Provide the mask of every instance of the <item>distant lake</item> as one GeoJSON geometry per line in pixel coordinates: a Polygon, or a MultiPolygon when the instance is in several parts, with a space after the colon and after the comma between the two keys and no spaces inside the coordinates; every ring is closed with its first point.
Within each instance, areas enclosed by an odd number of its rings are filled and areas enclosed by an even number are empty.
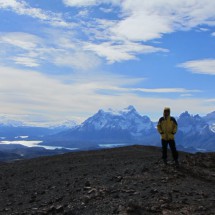
{"type": "Polygon", "coordinates": [[[30,147],[37,146],[38,144],[43,142],[44,141],[40,141],[34,140],[35,141],[21,140],[16,140],[14,141],[0,141],[1,144],[19,144],[30,147]]]}
{"type": "Polygon", "coordinates": [[[79,148],[68,148],[60,146],[53,146],[39,145],[37,144],[44,142],[42,141],[36,141],[38,140],[34,141],[23,140],[20,140],[16,141],[0,141],[0,144],[19,144],[29,147],[42,147],[46,149],[52,150],[59,149],[77,150],[79,148]]]}
{"type": "MultiPolygon", "coordinates": [[[[46,149],[52,150],[59,149],[78,150],[80,148],[70,148],[59,146],[54,146],[38,145],[39,144],[40,144],[44,141],[34,140],[15,140],[13,141],[0,141],[0,144],[19,144],[29,147],[42,147],[46,149]]],[[[128,144],[99,144],[97,145],[101,148],[109,148],[122,147],[128,144]]]]}
{"type": "Polygon", "coordinates": [[[117,147],[124,146],[127,144],[99,144],[99,147],[104,148],[112,148],[117,147]]]}

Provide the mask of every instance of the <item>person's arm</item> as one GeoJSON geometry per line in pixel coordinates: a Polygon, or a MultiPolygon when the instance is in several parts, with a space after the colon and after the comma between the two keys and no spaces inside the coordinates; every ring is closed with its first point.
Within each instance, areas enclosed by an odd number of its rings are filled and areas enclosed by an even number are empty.
{"type": "Polygon", "coordinates": [[[173,129],[172,133],[175,134],[177,131],[178,127],[177,120],[176,122],[175,118],[172,117],[173,125],[173,129]]]}
{"type": "Polygon", "coordinates": [[[163,134],[164,133],[161,126],[162,118],[160,118],[157,125],[157,129],[160,134],[163,134]]]}

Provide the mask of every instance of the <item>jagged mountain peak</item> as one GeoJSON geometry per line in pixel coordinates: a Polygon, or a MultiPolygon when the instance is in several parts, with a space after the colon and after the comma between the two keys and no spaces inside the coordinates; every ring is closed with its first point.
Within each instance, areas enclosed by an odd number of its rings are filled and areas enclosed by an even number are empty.
{"type": "Polygon", "coordinates": [[[108,109],[107,111],[100,109],[96,114],[92,116],[82,123],[81,127],[80,125],[81,130],[86,129],[96,130],[111,129],[115,129],[123,131],[127,130],[127,131],[133,135],[142,135],[143,132],[152,131],[154,128],[153,124],[149,117],[145,116],[141,116],[132,105],[131,105],[121,110],[117,111],[116,111],[112,109],[108,109]]]}
{"type": "Polygon", "coordinates": [[[180,118],[187,118],[191,117],[191,113],[190,115],[188,111],[184,111],[186,112],[181,113],[179,117],[180,118]]]}
{"type": "Polygon", "coordinates": [[[212,112],[207,114],[204,118],[208,119],[212,119],[215,120],[215,111],[212,112]]]}
{"type": "Polygon", "coordinates": [[[129,105],[129,106],[123,109],[122,111],[129,112],[136,111],[135,107],[133,105],[129,105]]]}
{"type": "Polygon", "coordinates": [[[114,116],[124,115],[132,113],[134,113],[138,114],[138,113],[135,108],[134,106],[130,105],[129,106],[120,110],[115,110],[111,108],[106,109],[108,110],[100,109],[99,110],[97,113],[97,114],[102,115],[116,115],[114,116]]]}

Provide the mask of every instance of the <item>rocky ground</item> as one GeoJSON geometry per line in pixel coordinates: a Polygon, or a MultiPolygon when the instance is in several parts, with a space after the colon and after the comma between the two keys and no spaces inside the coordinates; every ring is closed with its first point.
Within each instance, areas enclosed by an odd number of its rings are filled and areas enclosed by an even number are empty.
{"type": "Polygon", "coordinates": [[[199,154],[191,155],[193,154],[180,153],[180,169],[175,168],[169,161],[168,166],[164,166],[160,159],[161,155],[160,148],[139,146],[126,147],[96,151],[71,153],[50,157],[45,157],[28,160],[0,164],[0,214],[57,214],[80,215],[102,215],[119,214],[142,215],[140,214],[187,215],[196,214],[200,215],[215,214],[215,153],[199,154]]]}

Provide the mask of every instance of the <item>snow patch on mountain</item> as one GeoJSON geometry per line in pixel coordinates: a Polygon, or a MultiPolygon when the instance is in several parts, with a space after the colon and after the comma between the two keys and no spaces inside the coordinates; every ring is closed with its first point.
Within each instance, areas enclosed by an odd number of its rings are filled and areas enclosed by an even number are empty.
{"type": "Polygon", "coordinates": [[[208,114],[204,117],[203,117],[205,121],[209,124],[210,130],[215,133],[215,111],[212,112],[208,114]]]}
{"type": "Polygon", "coordinates": [[[199,132],[207,126],[207,124],[205,120],[201,117],[198,115],[191,115],[186,111],[180,115],[178,119],[179,129],[185,134],[193,135],[194,133],[199,132]]]}
{"type": "Polygon", "coordinates": [[[18,127],[25,126],[25,124],[23,122],[11,119],[10,119],[6,116],[0,116],[0,126],[14,127],[18,127]]]}
{"type": "Polygon", "coordinates": [[[149,117],[140,115],[133,106],[128,106],[128,107],[123,109],[123,110],[118,111],[110,109],[106,111],[102,110],[100,110],[94,115],[81,124],[82,129],[84,129],[89,128],[97,130],[108,129],[117,129],[126,130],[130,131],[131,134],[135,136],[141,136],[143,132],[146,132],[154,128],[153,124],[150,119],[149,117]]]}
{"type": "Polygon", "coordinates": [[[73,128],[79,124],[74,120],[67,120],[65,121],[59,122],[54,124],[53,126],[53,124],[49,127],[55,129],[57,128],[68,129],[73,128]]]}

